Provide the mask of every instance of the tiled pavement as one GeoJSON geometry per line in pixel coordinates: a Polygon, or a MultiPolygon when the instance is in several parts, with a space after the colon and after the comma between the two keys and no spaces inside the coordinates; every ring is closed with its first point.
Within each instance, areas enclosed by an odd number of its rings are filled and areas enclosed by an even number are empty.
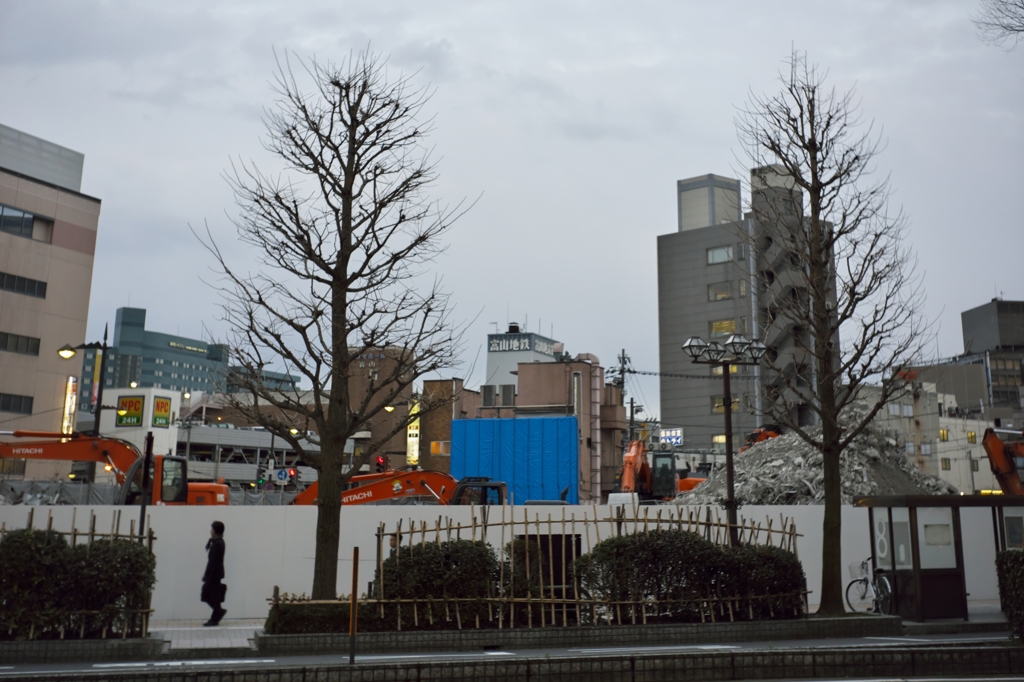
{"type": "Polygon", "coordinates": [[[257,632],[262,632],[264,619],[226,619],[218,626],[204,627],[201,620],[174,620],[151,622],[150,633],[159,633],[165,641],[170,641],[170,649],[213,648],[221,648],[250,647],[250,641],[257,632]]]}

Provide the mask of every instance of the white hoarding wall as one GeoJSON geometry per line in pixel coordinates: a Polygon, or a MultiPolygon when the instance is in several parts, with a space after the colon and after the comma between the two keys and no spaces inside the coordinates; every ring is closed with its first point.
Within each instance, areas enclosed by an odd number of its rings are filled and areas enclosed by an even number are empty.
{"type": "MultiPolygon", "coordinates": [[[[218,507],[149,507],[146,515],[156,535],[157,579],[153,601],[155,620],[208,618],[209,608],[198,600],[206,560],[205,545],[214,519],[225,523],[227,600],[228,618],[264,618],[275,585],[287,593],[302,594],[311,592],[317,508],[309,506],[269,507],[222,506],[218,507]]],[[[439,519],[466,524],[471,521],[471,507],[404,506],[363,506],[343,507],[338,579],[338,593],[348,593],[351,585],[351,560],[353,546],[360,547],[360,592],[365,593],[375,571],[378,524],[384,523],[389,533],[401,519],[404,530],[414,521],[417,527],[426,522],[431,529],[439,519]]],[[[799,534],[798,553],[806,574],[812,610],[820,594],[823,506],[749,506],[741,508],[741,517],[765,525],[769,516],[778,529],[781,516],[794,520],[799,534]]],[[[990,510],[983,508],[961,510],[968,591],[971,600],[998,599],[994,565],[994,546],[990,510]]],[[[52,513],[54,530],[70,531],[73,515],[77,529],[88,531],[90,513],[96,513],[98,529],[111,527],[116,510],[121,512],[121,531],[140,515],[138,507],[84,506],[35,507],[35,527],[45,527],[52,513]]],[[[847,565],[870,556],[867,509],[845,506],[842,515],[843,581],[848,581],[847,565]]],[[[548,513],[558,520],[564,508],[568,517],[609,518],[608,507],[579,506],[565,507],[514,507],[517,520],[527,514],[532,522],[538,513],[542,520],[541,533],[545,533],[548,513]]],[[[26,526],[28,506],[0,506],[0,522],[9,530],[26,526]]],[[[496,546],[501,543],[498,533],[489,530],[489,541],[496,546]]],[[[501,508],[489,508],[492,523],[501,516],[501,508]]],[[[612,532],[610,524],[601,524],[602,538],[612,532]]]]}

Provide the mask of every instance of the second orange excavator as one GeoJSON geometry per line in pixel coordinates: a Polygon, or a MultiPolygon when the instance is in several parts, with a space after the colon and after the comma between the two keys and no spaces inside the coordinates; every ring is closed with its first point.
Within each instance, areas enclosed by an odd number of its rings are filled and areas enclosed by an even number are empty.
{"type": "Polygon", "coordinates": [[[618,475],[617,492],[637,494],[641,500],[672,499],[679,493],[691,490],[704,481],[704,478],[691,476],[688,471],[678,471],[675,462],[675,454],[671,452],[652,452],[652,462],[648,462],[647,451],[643,441],[631,441],[628,445],[623,460],[623,465],[618,475]]]}
{"type": "Polygon", "coordinates": [[[1009,434],[1019,436],[1024,436],[1024,432],[1014,430],[989,428],[984,433],[982,443],[984,449],[989,459],[991,469],[1004,495],[1024,495],[1024,482],[1022,482],[1020,473],[1024,468],[1024,442],[1017,441],[1011,442],[1004,442],[997,434],[1009,434]]]}
{"type": "MultiPolygon", "coordinates": [[[[445,505],[500,505],[505,503],[507,496],[507,487],[505,483],[482,477],[469,477],[458,480],[446,473],[412,468],[386,469],[386,458],[378,457],[378,465],[382,459],[385,470],[377,473],[355,475],[350,479],[348,488],[341,493],[342,505],[411,502],[419,500],[445,505]]],[[[295,497],[290,504],[297,505],[315,505],[319,494],[318,483],[314,482],[295,497]]]]}

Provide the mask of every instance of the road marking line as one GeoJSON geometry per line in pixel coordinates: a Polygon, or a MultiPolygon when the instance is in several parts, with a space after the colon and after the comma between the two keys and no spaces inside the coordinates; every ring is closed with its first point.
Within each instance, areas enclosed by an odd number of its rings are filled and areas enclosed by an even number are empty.
{"type": "Polygon", "coordinates": [[[626,647],[614,648],[590,648],[568,649],[568,651],[586,653],[619,652],[667,651],[691,649],[707,650],[714,649],[736,649],[740,647],[732,645],[677,645],[675,646],[626,647]]]}
{"type": "Polygon", "coordinates": [[[482,653],[486,655],[497,656],[513,656],[516,654],[509,652],[487,651],[482,653]]]}
{"type": "Polygon", "coordinates": [[[116,668],[131,667],[136,668],[141,667],[145,667],[149,665],[148,663],[111,663],[107,664],[93,664],[92,668],[116,668]]]}
{"type": "Polygon", "coordinates": [[[217,660],[201,660],[179,661],[159,662],[153,663],[154,667],[183,666],[225,665],[257,664],[266,663],[275,663],[277,659],[221,659],[217,660]]]}
{"type": "Polygon", "coordinates": [[[889,640],[893,641],[914,642],[931,642],[936,640],[923,639],[919,639],[904,637],[891,637],[871,636],[867,636],[862,639],[875,640],[889,640]]]}

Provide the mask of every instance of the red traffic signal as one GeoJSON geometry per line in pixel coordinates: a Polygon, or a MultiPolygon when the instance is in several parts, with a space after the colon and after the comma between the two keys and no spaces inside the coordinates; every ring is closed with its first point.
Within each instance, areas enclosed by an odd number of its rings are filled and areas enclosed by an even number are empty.
{"type": "Polygon", "coordinates": [[[297,470],[294,468],[289,468],[288,471],[288,476],[294,478],[297,474],[297,470]]]}
{"type": "Polygon", "coordinates": [[[386,469],[386,458],[379,454],[376,458],[376,473],[383,473],[386,469]]]}

